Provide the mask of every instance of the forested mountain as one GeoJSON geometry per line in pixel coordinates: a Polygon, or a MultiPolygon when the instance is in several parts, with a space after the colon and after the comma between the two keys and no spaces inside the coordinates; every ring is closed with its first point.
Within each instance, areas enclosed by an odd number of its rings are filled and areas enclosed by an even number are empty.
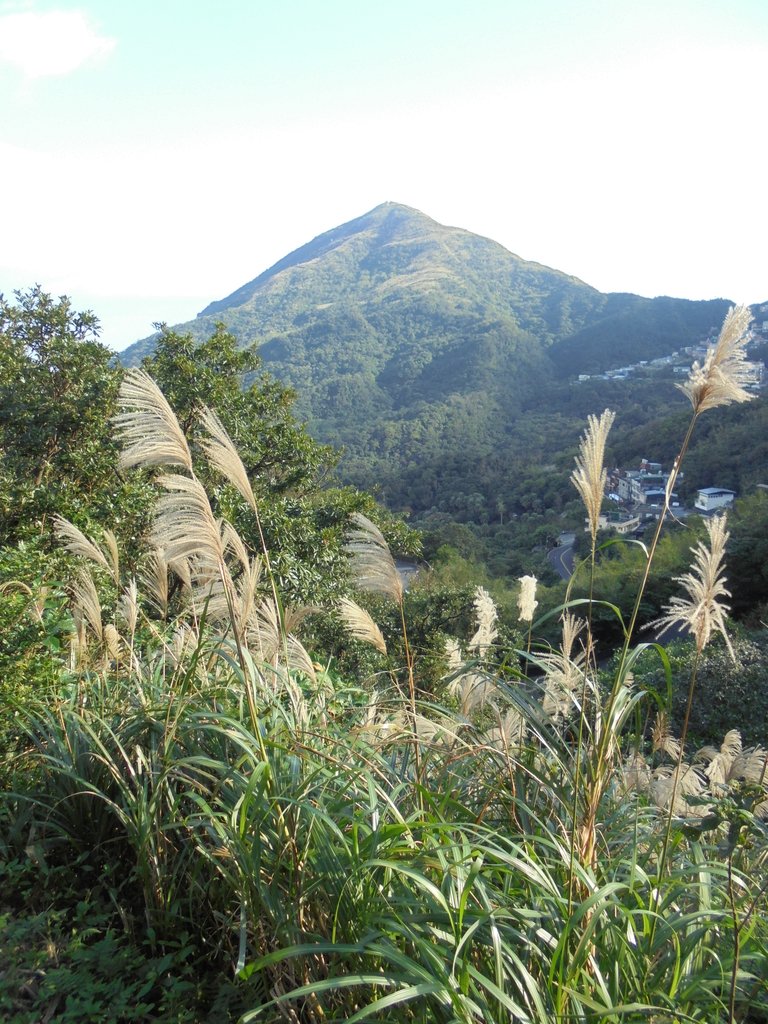
{"type": "MultiPolygon", "coordinates": [[[[565,473],[587,413],[609,406],[618,410],[616,436],[675,410],[683,400],[670,381],[662,384],[655,378],[625,382],[577,382],[577,376],[657,357],[704,339],[717,330],[730,303],[724,299],[696,302],[665,297],[651,299],[629,294],[605,294],[564,273],[522,259],[492,241],[458,228],[443,226],[412,208],[388,202],[359,218],[319,236],[219,302],[211,303],[195,320],[176,329],[201,339],[209,336],[216,321],[225,323],[244,346],[256,342],[267,369],[297,390],[297,407],[315,437],[346,448],[339,470],[348,481],[377,489],[391,506],[476,523],[562,506],[565,473]]],[[[134,364],[153,347],[152,337],[125,351],[124,361],[134,364]]]]}

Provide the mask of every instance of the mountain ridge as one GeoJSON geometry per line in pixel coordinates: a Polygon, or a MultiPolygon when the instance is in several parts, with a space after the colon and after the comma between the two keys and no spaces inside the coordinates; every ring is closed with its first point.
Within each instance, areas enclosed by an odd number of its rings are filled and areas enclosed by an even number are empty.
{"type": "MultiPolygon", "coordinates": [[[[493,240],[437,222],[411,207],[389,201],[312,239],[221,300],[213,301],[193,320],[175,328],[201,339],[221,320],[242,345],[258,344],[264,367],[296,390],[298,411],[318,439],[346,449],[339,471],[345,481],[368,488],[375,486],[391,505],[469,516],[502,500],[510,510],[519,504],[520,481],[530,477],[532,495],[538,464],[552,464],[554,454],[575,442],[596,391],[573,391],[569,382],[578,376],[664,355],[716,333],[730,304],[722,299],[698,301],[602,292],[570,275],[521,258],[493,240]],[[472,500],[476,511],[453,508],[457,494],[472,500]]],[[[152,348],[151,336],[124,352],[125,361],[135,363],[152,348]]],[[[662,392],[655,386],[642,399],[650,416],[662,392]]],[[[670,382],[669,402],[676,397],[670,382]]]]}
{"type": "MultiPolygon", "coordinates": [[[[213,301],[199,313],[197,317],[205,317],[242,304],[252,298],[259,287],[266,284],[277,274],[320,258],[334,250],[353,237],[370,232],[372,228],[379,228],[379,241],[388,244],[392,239],[381,238],[387,228],[391,237],[393,224],[406,224],[412,227],[417,223],[428,223],[429,227],[445,235],[455,233],[476,238],[496,248],[521,263],[584,285],[579,279],[538,263],[527,261],[487,236],[478,235],[458,227],[443,225],[412,207],[387,200],[366,213],[319,235],[282,258],[251,281],[242,286],[223,299],[213,301]]],[[[419,236],[412,232],[412,240],[416,241],[419,236]]]]}

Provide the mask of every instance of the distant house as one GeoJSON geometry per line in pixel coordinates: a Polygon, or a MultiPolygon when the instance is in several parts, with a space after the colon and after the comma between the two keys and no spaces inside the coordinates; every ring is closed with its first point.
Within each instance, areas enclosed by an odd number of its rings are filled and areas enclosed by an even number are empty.
{"type": "MultiPolygon", "coordinates": [[[[621,534],[626,534],[640,528],[640,520],[639,516],[627,516],[614,513],[607,514],[602,512],[598,518],[598,528],[602,530],[611,530],[621,534]]],[[[590,528],[590,521],[585,519],[585,532],[589,532],[590,528]]]]}
{"type": "Polygon", "coordinates": [[[722,488],[711,487],[698,490],[695,502],[695,508],[702,512],[708,513],[732,506],[735,496],[735,492],[731,490],[722,488]]]}
{"type": "MultiPolygon", "coordinates": [[[[637,505],[663,504],[666,498],[666,488],[670,474],[663,472],[660,463],[642,459],[639,470],[612,469],[608,474],[606,491],[610,495],[616,495],[622,503],[637,505]]],[[[669,499],[675,504],[677,498],[677,494],[672,494],[669,499]]]]}

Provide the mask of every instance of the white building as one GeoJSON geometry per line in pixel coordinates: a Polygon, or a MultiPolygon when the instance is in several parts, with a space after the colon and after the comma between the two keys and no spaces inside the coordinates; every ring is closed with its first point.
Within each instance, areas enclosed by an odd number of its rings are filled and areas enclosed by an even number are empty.
{"type": "Polygon", "coordinates": [[[720,488],[711,487],[698,490],[695,502],[695,508],[700,511],[707,513],[732,506],[736,494],[731,490],[720,488]]]}

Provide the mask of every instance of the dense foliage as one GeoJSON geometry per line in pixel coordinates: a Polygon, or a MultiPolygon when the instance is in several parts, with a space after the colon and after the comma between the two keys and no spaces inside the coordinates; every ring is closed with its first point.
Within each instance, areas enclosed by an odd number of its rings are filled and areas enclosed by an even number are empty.
{"type": "MultiPolygon", "coordinates": [[[[515,627],[501,623],[490,594],[477,587],[471,610],[433,574],[406,594],[385,538],[371,520],[350,507],[343,553],[358,600],[330,585],[323,608],[289,608],[282,587],[290,587],[254,524],[301,477],[276,470],[267,483],[247,465],[272,451],[245,432],[242,460],[226,431],[197,403],[195,353],[169,336],[165,342],[181,422],[149,375],[135,370],[123,381],[118,398],[124,475],[152,488],[156,504],[142,544],[165,544],[133,565],[94,522],[84,531],[57,519],[53,579],[38,548],[37,576],[2,587],[9,645],[0,652],[25,688],[0,705],[0,941],[0,1012],[13,1024],[40,1021],[270,1022],[412,1021],[421,1024],[550,1024],[554,1021],[699,1021],[703,1024],[754,1024],[768,1017],[768,828],[768,755],[764,733],[741,737],[722,703],[710,706],[725,667],[710,634],[727,644],[722,607],[723,520],[705,525],[675,610],[689,645],[672,656],[636,636],[655,558],[663,570],[684,545],[657,530],[646,542],[626,611],[601,593],[615,565],[632,557],[590,531],[583,595],[553,609],[531,579],[515,590],[515,627]],[[619,639],[611,671],[599,665],[595,634],[605,616],[614,618],[619,639]],[[696,751],[699,725],[715,744],[696,751]],[[542,643],[542,630],[555,623],[558,640],[542,643]]],[[[233,382],[243,365],[221,331],[202,362],[203,378],[220,347],[233,382]]],[[[738,638],[732,653],[758,682],[756,643],[738,638]]],[[[599,511],[602,464],[594,459],[586,473],[599,511]]],[[[235,432],[242,400],[226,388],[235,432]]],[[[4,556],[30,562],[22,539],[4,556]]],[[[595,419],[578,449],[587,460],[595,419]]],[[[436,552],[446,564],[463,557],[451,548],[436,552]]]]}
{"type": "MultiPolygon", "coordinates": [[[[220,319],[244,346],[258,344],[265,367],[296,390],[298,406],[314,437],[344,448],[337,473],[356,488],[373,489],[389,508],[410,512],[418,526],[433,533],[457,523],[467,524],[480,542],[478,559],[493,576],[515,576],[531,568],[546,577],[542,537],[578,526],[581,516],[567,480],[579,433],[589,413],[608,404],[618,415],[610,446],[615,460],[627,469],[647,458],[670,466],[686,413],[671,370],[648,367],[624,380],[577,380],[578,376],[653,359],[701,342],[716,332],[729,305],[723,298],[705,302],[602,293],[563,273],[523,260],[488,239],[438,224],[413,209],[388,203],[304,246],[182,327],[200,341],[220,319]]],[[[724,410],[721,423],[701,425],[679,489],[689,499],[700,486],[726,486],[746,495],[762,478],[768,434],[764,401],[746,409],[724,410]]],[[[136,363],[157,341],[147,339],[123,353],[127,363],[136,363]]]]}

